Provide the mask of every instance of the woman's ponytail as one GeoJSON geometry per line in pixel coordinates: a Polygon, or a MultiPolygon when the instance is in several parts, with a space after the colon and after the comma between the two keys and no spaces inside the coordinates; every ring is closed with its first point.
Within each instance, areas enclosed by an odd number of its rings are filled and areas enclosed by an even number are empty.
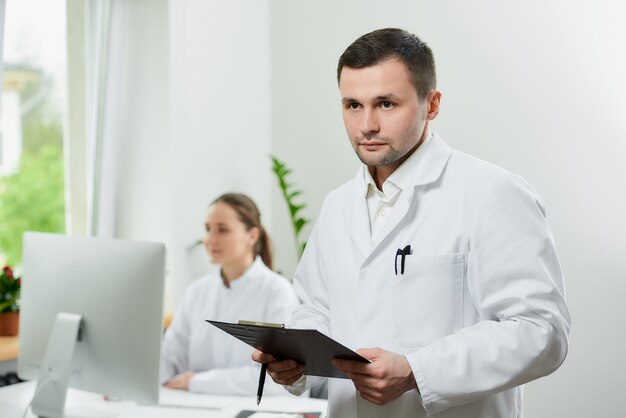
{"type": "Polygon", "coordinates": [[[260,228],[260,235],[256,245],[257,249],[257,255],[260,255],[264,263],[268,268],[272,270],[273,266],[271,246],[271,241],[268,234],[262,225],[260,228]]]}

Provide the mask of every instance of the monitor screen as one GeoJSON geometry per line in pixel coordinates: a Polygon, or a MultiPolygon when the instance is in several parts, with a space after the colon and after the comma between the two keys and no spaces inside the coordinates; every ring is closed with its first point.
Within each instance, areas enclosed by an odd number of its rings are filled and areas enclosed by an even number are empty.
{"type": "Polygon", "coordinates": [[[80,315],[80,329],[72,358],[69,386],[147,404],[158,403],[160,345],[162,333],[162,313],[164,278],[165,248],[163,244],[96,238],[76,237],[54,234],[28,232],[24,235],[22,288],[20,312],[18,374],[25,379],[37,379],[40,375],[40,368],[57,314],[62,313],[80,315]]]}

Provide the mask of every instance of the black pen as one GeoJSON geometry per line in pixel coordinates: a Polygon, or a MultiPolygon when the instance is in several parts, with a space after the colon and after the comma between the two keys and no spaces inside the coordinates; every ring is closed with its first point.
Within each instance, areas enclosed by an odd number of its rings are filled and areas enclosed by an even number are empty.
{"type": "Polygon", "coordinates": [[[257,406],[259,406],[262,397],[264,386],[268,363],[262,363],[258,386],[257,395],[257,406]]]}

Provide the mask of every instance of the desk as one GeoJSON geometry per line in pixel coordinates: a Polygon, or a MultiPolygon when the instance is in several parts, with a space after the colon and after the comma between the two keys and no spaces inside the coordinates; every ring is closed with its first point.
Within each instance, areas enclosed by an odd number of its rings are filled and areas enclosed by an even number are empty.
{"type": "Polygon", "coordinates": [[[3,375],[9,372],[17,372],[17,362],[19,341],[17,336],[0,336],[0,375],[3,375]]]}
{"type": "Polygon", "coordinates": [[[0,336],[0,362],[9,360],[13,360],[17,359],[18,355],[19,348],[18,341],[18,336],[0,336]]]}
{"type": "MultiPolygon", "coordinates": [[[[264,396],[260,406],[257,410],[255,397],[218,396],[200,395],[196,396],[206,396],[210,403],[211,398],[223,407],[213,409],[198,407],[141,406],[134,403],[125,401],[113,402],[103,400],[101,395],[69,388],[66,403],[66,410],[107,412],[118,418],[234,418],[240,410],[256,410],[298,412],[322,412],[323,417],[326,409],[326,400],[303,398],[288,395],[282,396],[264,396]]],[[[0,388],[0,409],[2,418],[20,418],[26,406],[32,397],[36,386],[35,382],[29,381],[0,388]]],[[[170,398],[177,393],[168,389],[163,388],[160,396],[170,398]]],[[[188,395],[194,395],[182,392],[181,397],[182,401],[188,395]]],[[[30,410],[27,417],[34,417],[30,410]]]]}

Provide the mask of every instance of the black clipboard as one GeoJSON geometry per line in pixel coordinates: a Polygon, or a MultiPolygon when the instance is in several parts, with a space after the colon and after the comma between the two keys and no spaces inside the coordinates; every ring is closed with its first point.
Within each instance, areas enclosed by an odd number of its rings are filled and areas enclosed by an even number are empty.
{"type": "Polygon", "coordinates": [[[207,320],[206,321],[251,346],[265,353],[271,354],[278,359],[292,359],[305,365],[305,375],[341,378],[348,378],[343,372],[333,366],[331,361],[335,358],[352,360],[369,363],[369,361],[352,350],[316,330],[308,329],[294,329],[268,325],[238,324],[207,320]]]}

